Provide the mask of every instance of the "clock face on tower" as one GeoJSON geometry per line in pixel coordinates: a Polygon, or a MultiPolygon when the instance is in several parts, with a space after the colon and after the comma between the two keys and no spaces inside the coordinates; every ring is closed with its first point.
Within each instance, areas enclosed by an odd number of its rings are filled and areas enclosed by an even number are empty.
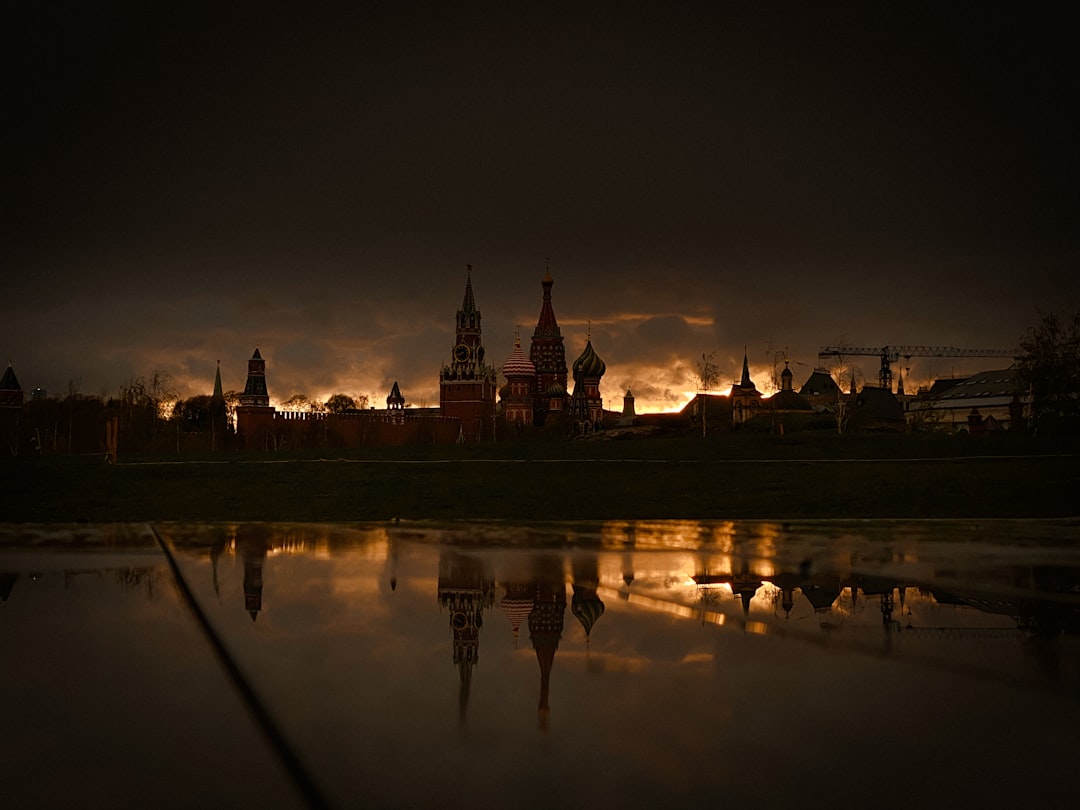
{"type": "Polygon", "coordinates": [[[462,363],[466,362],[470,356],[470,349],[465,343],[459,343],[454,349],[454,357],[457,362],[462,363]]]}

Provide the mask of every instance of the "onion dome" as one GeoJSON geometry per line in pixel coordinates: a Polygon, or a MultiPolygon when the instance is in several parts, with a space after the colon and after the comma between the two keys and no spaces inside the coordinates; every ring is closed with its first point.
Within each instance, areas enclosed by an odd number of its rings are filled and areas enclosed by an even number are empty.
{"type": "Polygon", "coordinates": [[[532,361],[526,356],[522,350],[519,336],[515,336],[515,348],[510,356],[503,365],[501,369],[502,374],[507,377],[536,376],[536,369],[532,361]]]}
{"type": "Polygon", "coordinates": [[[600,377],[606,372],[606,365],[593,348],[590,339],[580,357],[574,362],[573,369],[574,377],[600,377]]]}
{"type": "Polygon", "coordinates": [[[544,393],[545,397],[549,398],[566,397],[566,390],[564,386],[558,382],[554,382],[544,393]]]}
{"type": "Polygon", "coordinates": [[[533,588],[523,583],[515,583],[507,586],[507,593],[500,603],[500,607],[506,618],[510,621],[514,648],[517,649],[521,623],[527,623],[527,619],[533,608],[533,588]]]}
{"type": "Polygon", "coordinates": [[[598,596],[595,588],[580,588],[575,584],[571,606],[571,611],[582,625],[588,638],[594,624],[604,612],[605,606],[598,596]]]}

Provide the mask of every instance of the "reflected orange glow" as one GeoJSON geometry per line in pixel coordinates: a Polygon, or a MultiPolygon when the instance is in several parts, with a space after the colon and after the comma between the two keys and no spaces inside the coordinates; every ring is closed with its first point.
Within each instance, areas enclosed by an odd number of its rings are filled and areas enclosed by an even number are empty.
{"type": "Polygon", "coordinates": [[[699,608],[681,604],[633,592],[628,593],[618,591],[608,588],[599,588],[598,592],[602,598],[615,600],[620,598],[627,604],[652,611],[689,619],[696,619],[704,622],[721,626],[726,622],[726,617],[721,613],[710,611],[703,611],[699,608]]]}
{"type": "Polygon", "coordinates": [[[708,663],[712,663],[715,659],[714,655],[710,653],[692,653],[685,655],[681,662],[681,663],[685,664],[708,663]]]}

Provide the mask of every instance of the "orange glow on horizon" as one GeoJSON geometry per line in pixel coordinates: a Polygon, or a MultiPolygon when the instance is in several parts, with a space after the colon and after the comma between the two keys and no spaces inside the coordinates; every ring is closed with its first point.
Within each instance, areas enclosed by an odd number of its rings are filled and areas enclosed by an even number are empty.
{"type": "MultiPolygon", "coordinates": [[[[355,398],[368,397],[367,408],[385,409],[385,400],[395,380],[399,382],[408,408],[439,407],[438,363],[432,364],[431,371],[419,376],[405,368],[397,375],[392,359],[384,358],[371,365],[361,364],[343,368],[341,374],[327,382],[328,375],[319,370],[320,383],[310,383],[311,372],[295,373],[276,364],[272,352],[267,351],[267,381],[272,406],[282,410],[283,403],[299,392],[305,394],[312,400],[323,403],[333,394],[343,393],[355,398]]],[[[628,388],[634,393],[636,413],[678,413],[700,393],[694,384],[695,363],[692,356],[672,355],[668,362],[611,362],[600,386],[606,411],[622,412],[624,396],[628,388]]],[[[183,369],[168,369],[168,363],[147,357],[147,365],[167,372],[175,398],[169,401],[169,411],[174,401],[212,393],[217,359],[189,360],[183,369]]],[[[928,388],[937,379],[952,377],[963,378],[978,370],[970,368],[948,374],[935,374],[931,368],[916,368],[914,357],[909,366],[894,365],[894,387],[902,372],[906,394],[913,395],[928,388]]],[[[707,392],[713,396],[726,396],[741,376],[742,351],[730,353],[716,363],[721,369],[718,384],[707,392]]],[[[765,399],[777,392],[772,376],[779,371],[774,366],[750,362],[750,378],[765,399]]],[[[221,362],[222,388],[227,392],[242,392],[246,379],[246,363],[221,362]]],[[[797,392],[814,370],[832,371],[814,360],[792,362],[793,386],[797,392]]],[[[855,367],[858,386],[877,384],[877,370],[870,357],[870,362],[855,367]]],[[[849,389],[851,363],[841,375],[842,390],[849,389]]],[[[637,313],[614,316],[621,321],[647,317],[637,313]]],[[[119,385],[102,389],[102,397],[114,396],[119,385]]]]}

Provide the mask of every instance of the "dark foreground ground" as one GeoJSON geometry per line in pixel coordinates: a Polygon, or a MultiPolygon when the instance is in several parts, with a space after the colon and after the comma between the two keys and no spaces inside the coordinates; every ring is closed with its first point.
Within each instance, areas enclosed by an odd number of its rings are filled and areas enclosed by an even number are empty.
{"type": "Polygon", "coordinates": [[[727,436],[705,441],[690,439],[558,442],[480,447],[407,448],[291,455],[242,454],[199,460],[168,458],[122,458],[115,466],[98,457],[5,460],[0,466],[0,520],[7,522],[102,522],[159,520],[244,520],[333,521],[404,519],[497,519],[520,520],[725,518],[730,519],[1024,517],[1066,517],[1080,515],[1080,448],[1077,443],[869,436],[792,438],[727,436]]]}

